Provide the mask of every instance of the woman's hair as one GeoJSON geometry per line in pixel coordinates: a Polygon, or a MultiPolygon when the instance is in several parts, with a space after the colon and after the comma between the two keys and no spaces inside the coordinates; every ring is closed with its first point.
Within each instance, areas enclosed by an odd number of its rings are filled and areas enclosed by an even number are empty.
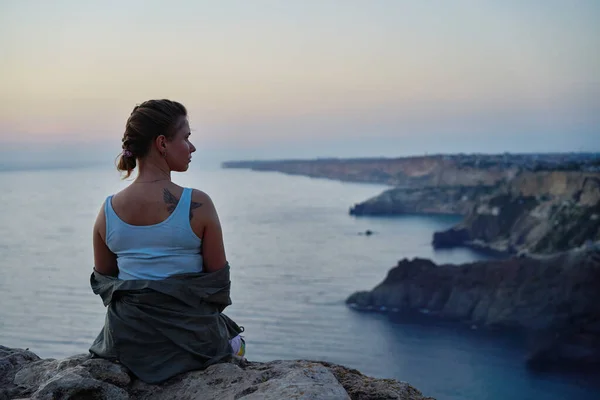
{"type": "Polygon", "coordinates": [[[187,111],[185,107],[177,102],[163,99],[161,100],[148,100],[137,106],[133,110],[127,121],[124,134],[122,140],[122,147],[123,151],[118,158],[117,170],[127,172],[123,179],[128,178],[131,174],[132,170],[136,168],[136,159],[145,157],[149,153],[152,143],[158,136],[163,135],[169,140],[174,136],[177,120],[181,117],[187,116],[187,111]]]}

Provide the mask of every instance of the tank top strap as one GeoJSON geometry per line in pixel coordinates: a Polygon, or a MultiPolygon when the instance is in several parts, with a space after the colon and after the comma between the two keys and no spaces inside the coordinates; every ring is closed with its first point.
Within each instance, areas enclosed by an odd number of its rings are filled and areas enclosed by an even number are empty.
{"type": "Polygon", "coordinates": [[[173,216],[179,220],[184,220],[187,222],[189,218],[189,213],[191,204],[191,200],[192,188],[184,188],[180,197],[178,206],[176,210],[177,216],[173,216]]]}
{"type": "Polygon", "coordinates": [[[110,195],[106,198],[104,206],[105,222],[105,238],[109,237],[110,236],[111,228],[112,223],[110,222],[114,219],[115,215],[114,211],[112,207],[112,199],[113,195],[110,195]]]}

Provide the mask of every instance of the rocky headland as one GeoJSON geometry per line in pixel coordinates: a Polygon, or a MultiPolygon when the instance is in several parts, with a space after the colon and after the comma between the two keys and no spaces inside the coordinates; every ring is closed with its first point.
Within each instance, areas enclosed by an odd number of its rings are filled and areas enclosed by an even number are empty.
{"type": "Polygon", "coordinates": [[[329,363],[313,361],[275,361],[264,363],[248,363],[242,366],[232,363],[222,363],[211,366],[205,370],[187,372],[158,385],[150,385],[138,380],[122,365],[98,358],[91,358],[89,354],[82,354],[58,360],[52,359],[42,359],[30,351],[0,346],[0,400],[11,399],[52,400],[56,399],[71,400],[79,399],[112,400],[139,399],[167,400],[206,399],[232,400],[243,399],[279,400],[284,399],[336,399],[369,400],[381,399],[428,400],[419,391],[406,383],[388,379],[377,379],[368,377],[355,370],[329,363]]]}
{"type": "Polygon", "coordinates": [[[476,262],[459,265],[438,265],[426,259],[401,260],[396,267],[392,268],[383,282],[370,291],[355,292],[345,301],[350,307],[362,310],[377,311],[385,310],[402,313],[420,313],[428,316],[460,321],[469,325],[526,332],[537,336],[538,347],[533,348],[529,362],[533,365],[549,362],[600,367],[600,268],[600,242],[588,248],[576,249],[548,256],[524,257],[514,257],[502,260],[476,262]]]}

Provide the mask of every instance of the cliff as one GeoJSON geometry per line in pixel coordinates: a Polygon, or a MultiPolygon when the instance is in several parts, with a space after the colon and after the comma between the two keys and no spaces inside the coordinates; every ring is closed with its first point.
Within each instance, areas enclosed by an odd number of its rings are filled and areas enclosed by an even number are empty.
{"type": "Polygon", "coordinates": [[[513,176],[518,170],[518,166],[514,164],[504,164],[500,162],[480,164],[466,161],[471,159],[467,156],[437,155],[427,156],[392,158],[294,160],[262,161],[248,161],[226,162],[222,164],[223,168],[242,168],[257,171],[274,171],[288,174],[355,182],[387,184],[391,186],[419,188],[423,187],[452,186],[492,186],[513,176]]]}
{"type": "Polygon", "coordinates": [[[531,360],[532,364],[540,360],[600,366],[600,261],[600,242],[594,247],[569,251],[550,256],[524,257],[493,261],[483,261],[459,265],[437,265],[427,259],[402,260],[388,274],[384,281],[372,290],[352,294],[346,301],[350,307],[365,310],[390,310],[407,313],[418,312],[433,316],[461,321],[471,325],[534,332],[552,340],[545,342],[537,341],[544,347],[536,348],[531,360]]]}
{"type": "Polygon", "coordinates": [[[296,399],[390,399],[423,400],[428,399],[409,384],[388,379],[376,379],[364,376],[360,372],[330,363],[307,361],[274,361],[266,363],[252,363],[242,366],[231,363],[216,364],[202,371],[194,371],[179,375],[159,385],[146,384],[132,377],[124,366],[106,360],[91,358],[86,354],[77,355],[61,360],[41,359],[31,351],[0,346],[0,400],[21,398],[36,399],[94,399],[98,400],[147,399],[165,400],[208,399],[259,399],[263,400],[296,399]]]}
{"type": "Polygon", "coordinates": [[[480,196],[463,221],[448,231],[434,234],[433,243],[435,247],[451,247],[463,245],[512,253],[526,252],[535,253],[551,253],[581,246],[587,243],[600,240],[600,173],[590,173],[559,171],[551,171],[533,172],[525,171],[490,193],[480,196]]]}

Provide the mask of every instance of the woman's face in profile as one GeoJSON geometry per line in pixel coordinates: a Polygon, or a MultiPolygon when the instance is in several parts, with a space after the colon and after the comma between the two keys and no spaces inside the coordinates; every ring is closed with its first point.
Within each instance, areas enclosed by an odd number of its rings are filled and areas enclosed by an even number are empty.
{"type": "Polygon", "coordinates": [[[187,117],[181,117],[181,120],[179,121],[177,130],[173,138],[169,143],[167,149],[167,160],[172,170],[178,172],[182,172],[188,169],[192,154],[196,149],[190,141],[190,133],[191,135],[189,124],[187,117]]]}

